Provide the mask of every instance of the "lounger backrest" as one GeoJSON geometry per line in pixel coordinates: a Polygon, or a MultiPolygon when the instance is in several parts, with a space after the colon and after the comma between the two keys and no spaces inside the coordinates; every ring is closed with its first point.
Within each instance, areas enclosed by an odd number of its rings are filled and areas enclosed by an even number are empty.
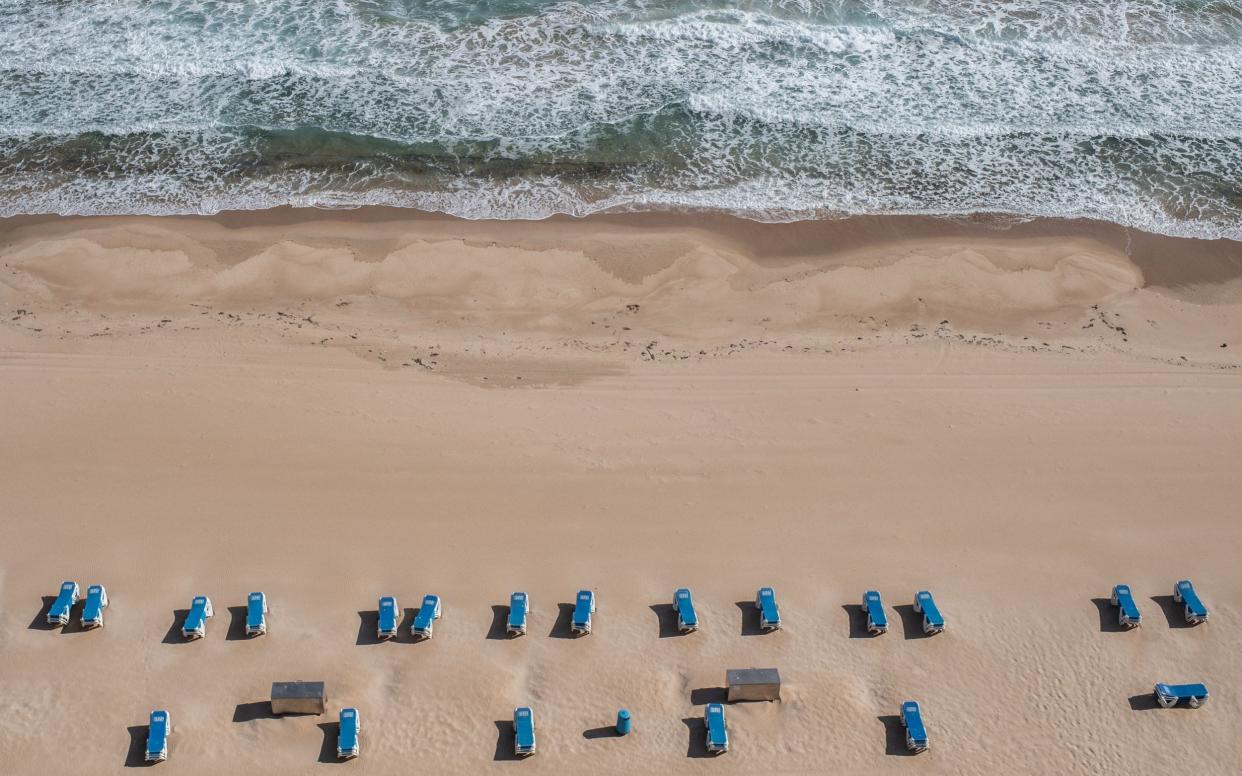
{"type": "Polygon", "coordinates": [[[522,625],[526,616],[527,606],[527,599],[525,593],[513,593],[511,596],[509,618],[509,624],[515,626],[522,625]]]}
{"type": "Polygon", "coordinates": [[[902,711],[904,722],[911,738],[917,741],[925,740],[926,736],[925,728],[921,716],[921,710],[917,702],[907,702],[903,704],[902,711]]]}
{"type": "Polygon", "coordinates": [[[705,715],[709,738],[714,743],[723,745],[726,735],[724,709],[721,704],[709,704],[706,708],[705,715]]]}
{"type": "Polygon", "coordinates": [[[397,628],[397,607],[395,598],[386,596],[379,599],[379,628],[386,630],[391,630],[397,628]]]}
{"type": "Polygon", "coordinates": [[[1202,614],[1206,612],[1206,609],[1199,598],[1192,584],[1189,580],[1182,580],[1177,583],[1178,589],[1184,603],[1193,613],[1202,614]]]}
{"type": "Polygon", "coordinates": [[[515,734],[518,745],[523,746],[529,746],[533,738],[533,714],[530,708],[526,707],[518,707],[514,713],[514,722],[515,734]]]}
{"type": "Polygon", "coordinates": [[[778,612],[775,600],[774,590],[770,588],[762,588],[759,592],[759,596],[762,614],[766,620],[771,621],[778,619],[778,612]]]}
{"type": "Polygon", "coordinates": [[[917,595],[920,605],[927,620],[933,624],[938,625],[943,624],[943,619],[940,613],[932,595],[929,591],[920,591],[917,595]]]}
{"type": "Polygon", "coordinates": [[[358,722],[356,709],[350,708],[341,709],[339,716],[339,729],[338,746],[342,749],[353,749],[356,745],[358,730],[358,722]]]}
{"type": "Polygon", "coordinates": [[[697,619],[689,589],[683,588],[675,591],[675,597],[679,614],[683,621],[691,622],[697,619]]]}
{"type": "Polygon", "coordinates": [[[578,594],[575,608],[573,616],[574,622],[581,623],[586,621],[590,616],[591,593],[588,591],[580,591],[578,594]]]}
{"type": "Polygon", "coordinates": [[[164,750],[167,736],[167,713],[163,711],[154,711],[150,716],[148,742],[148,752],[155,754],[164,750]]]}
{"type": "Polygon", "coordinates": [[[868,614],[872,622],[878,625],[883,625],[887,622],[879,593],[875,591],[868,591],[865,595],[865,599],[867,606],[868,614]]]}

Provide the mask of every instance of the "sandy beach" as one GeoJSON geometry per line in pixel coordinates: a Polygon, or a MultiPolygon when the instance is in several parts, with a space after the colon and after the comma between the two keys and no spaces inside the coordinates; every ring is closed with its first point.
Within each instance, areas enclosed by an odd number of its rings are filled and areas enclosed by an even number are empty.
{"type": "Polygon", "coordinates": [[[1174,240],[1086,222],[1037,221],[1021,225],[894,218],[765,226],[716,216],[626,216],[491,223],[377,209],[339,212],[281,210],[198,218],[14,218],[0,223],[0,471],[0,717],[0,760],[6,773],[114,773],[141,760],[148,712],[167,707],[175,722],[167,773],[306,773],[335,761],[335,711],[350,704],[363,712],[362,757],[340,767],[359,773],[908,773],[967,774],[1236,773],[1241,755],[1242,529],[1242,250],[1237,243],[1174,240]],[[703,757],[702,707],[719,697],[726,667],[779,667],[784,700],[727,707],[732,752],[703,757]],[[39,623],[63,579],[107,585],[111,602],[103,630],[48,630],[39,623]],[[391,593],[407,608],[434,591],[445,604],[432,641],[374,643],[376,598],[391,593]],[[325,680],[331,709],[323,716],[272,718],[265,704],[273,680],[325,680]],[[1213,696],[1204,709],[1160,710],[1150,699],[1155,681],[1206,682],[1213,696]],[[931,751],[906,757],[896,710],[906,698],[923,703],[931,751]],[[507,719],[523,703],[537,712],[539,754],[514,763],[507,719]],[[566,639],[564,607],[583,586],[598,592],[595,633],[566,639]],[[1170,596],[1175,580],[1190,577],[1212,611],[1210,623],[1187,628],[1170,596]],[[216,611],[205,640],[182,643],[179,621],[194,594],[211,595],[216,611]],[[703,630],[674,636],[666,608],[676,587],[693,588],[703,630]],[[757,636],[749,603],[760,585],[776,588],[786,627],[757,636]],[[1119,581],[1134,587],[1144,626],[1118,633],[1106,597],[1119,581]],[[534,607],[528,637],[500,638],[509,592],[528,590],[534,607]],[[949,630],[924,639],[909,605],[921,588],[935,592],[949,630]],[[239,609],[253,589],[271,599],[271,633],[244,639],[239,609]],[[884,594],[892,630],[866,638],[857,605],[869,587],[884,594]],[[634,733],[622,739],[603,732],[623,706],[634,711],[634,733]]]}

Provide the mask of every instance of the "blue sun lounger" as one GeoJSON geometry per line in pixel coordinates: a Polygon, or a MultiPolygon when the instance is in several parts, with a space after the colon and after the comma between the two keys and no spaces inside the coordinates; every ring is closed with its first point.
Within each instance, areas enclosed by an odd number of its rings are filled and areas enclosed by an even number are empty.
{"type": "Polygon", "coordinates": [[[1154,687],[1154,693],[1157,701],[1163,708],[1170,708],[1175,706],[1183,700],[1192,708],[1198,708],[1207,702],[1209,694],[1205,685],[1201,683],[1174,685],[1158,683],[1154,687]]]}
{"type": "Polygon", "coordinates": [[[514,751],[516,756],[523,757],[535,754],[536,750],[536,739],[533,712],[530,707],[523,706],[514,709],[513,723],[515,736],[514,743],[514,751]]]}
{"type": "Polygon", "coordinates": [[[172,732],[172,728],[169,713],[165,710],[153,710],[150,715],[145,758],[145,762],[160,762],[166,760],[168,756],[168,739],[172,732]]]}
{"type": "Polygon", "coordinates": [[[906,732],[906,742],[908,750],[915,752],[922,752],[929,748],[928,738],[922,717],[920,705],[915,701],[906,701],[902,704],[900,717],[906,732]]]}
{"type": "Polygon", "coordinates": [[[913,605],[914,611],[923,615],[922,620],[922,627],[924,634],[929,635],[943,632],[945,628],[944,618],[939,611],[932,595],[929,591],[924,590],[916,592],[913,605]]]}
{"type": "Polygon", "coordinates": [[[524,592],[519,591],[511,593],[508,618],[506,626],[507,634],[512,637],[520,636],[527,634],[527,618],[530,608],[529,596],[524,592]]]}
{"type": "Polygon", "coordinates": [[[81,625],[85,630],[104,626],[104,618],[103,611],[108,605],[108,599],[106,589],[101,585],[88,585],[86,600],[80,620],[81,625]]]}
{"type": "Polygon", "coordinates": [[[57,596],[48,611],[46,618],[47,625],[60,626],[67,625],[70,621],[72,607],[78,602],[80,595],[80,589],[78,583],[71,581],[63,581],[57,596]]]}
{"type": "Polygon", "coordinates": [[[777,606],[774,589],[770,587],[762,587],[757,590],[755,605],[760,613],[760,628],[764,631],[770,631],[781,628],[782,624],[778,606],[777,606]]]}
{"type": "Polygon", "coordinates": [[[434,622],[441,617],[442,611],[441,599],[438,595],[428,594],[424,598],[417,614],[411,626],[411,633],[414,637],[422,639],[430,639],[433,635],[434,622]]]}
{"type": "Polygon", "coordinates": [[[361,729],[359,711],[352,707],[342,708],[339,714],[337,751],[337,759],[350,759],[359,756],[360,752],[359,734],[361,729]]]}
{"type": "Polygon", "coordinates": [[[595,594],[590,590],[580,590],[577,595],[575,607],[571,619],[571,633],[575,635],[589,635],[592,631],[592,616],[596,609],[595,594]]]}
{"type": "Polygon", "coordinates": [[[1141,623],[1141,613],[1133,597],[1130,586],[1125,584],[1118,584],[1113,587],[1111,595],[1111,604],[1118,608],[1118,623],[1120,627],[1127,629],[1138,627],[1141,623]]]}
{"type": "Polygon", "coordinates": [[[706,705],[704,718],[706,730],[706,748],[709,753],[715,754],[726,753],[729,749],[729,742],[725,718],[724,706],[719,703],[711,703],[706,705]]]}
{"type": "Polygon", "coordinates": [[[398,634],[398,630],[400,618],[400,611],[397,600],[392,596],[384,596],[379,599],[378,605],[377,638],[382,640],[395,638],[398,634]]]}
{"type": "Polygon", "coordinates": [[[248,595],[245,634],[250,637],[267,634],[267,623],[268,605],[265,593],[261,592],[253,592],[248,595]]]}
{"type": "Polygon", "coordinates": [[[699,623],[689,588],[678,588],[674,594],[674,607],[677,612],[677,623],[679,632],[687,633],[699,630],[699,623]]]}
{"type": "Polygon", "coordinates": [[[1207,621],[1209,616],[1208,610],[1199,598],[1190,580],[1181,580],[1176,583],[1173,593],[1173,598],[1175,602],[1184,604],[1185,619],[1188,624],[1199,624],[1207,621]]]}
{"type": "Polygon", "coordinates": [[[210,598],[206,596],[195,596],[192,600],[192,604],[183,624],[182,629],[183,638],[190,639],[200,639],[206,635],[206,620],[215,616],[210,598]]]}
{"type": "Polygon", "coordinates": [[[884,611],[880,595],[876,590],[869,590],[864,593],[861,607],[866,616],[868,632],[873,635],[879,635],[887,632],[888,626],[886,615],[884,611]]]}

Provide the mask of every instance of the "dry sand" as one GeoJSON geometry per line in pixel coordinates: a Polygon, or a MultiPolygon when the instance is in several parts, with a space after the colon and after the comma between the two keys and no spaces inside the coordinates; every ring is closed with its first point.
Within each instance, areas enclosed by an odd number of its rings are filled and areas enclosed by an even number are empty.
{"type": "Polygon", "coordinates": [[[6,773],[113,773],[140,757],[148,711],[169,708],[176,728],[165,773],[307,773],[333,757],[335,710],[355,704],[364,714],[363,756],[343,767],[357,773],[953,773],[1237,773],[1242,752],[1242,571],[1242,476],[1242,271],[1236,245],[1162,240],[1089,224],[1032,224],[1007,230],[900,219],[769,227],[710,218],[621,218],[494,224],[379,211],[350,213],[281,212],[202,219],[19,219],[0,226],[0,472],[0,760],[6,773]],[[730,754],[700,759],[702,704],[716,696],[726,667],[778,666],[786,683],[783,703],[729,706],[730,754]],[[47,631],[37,623],[62,578],[107,585],[112,600],[103,631],[47,631]],[[372,643],[376,597],[394,593],[406,608],[435,591],[446,605],[432,642],[372,643]],[[272,680],[325,679],[331,715],[270,719],[264,703],[272,680]],[[1202,710],[1153,710],[1149,693],[1156,681],[1206,681],[1214,696],[1202,710]],[[596,589],[600,606],[593,636],[567,640],[560,610],[581,586],[596,589]],[[508,763],[508,719],[518,703],[536,708],[540,754],[508,763]],[[933,749],[902,757],[897,705],[909,697],[923,702],[933,749]],[[1168,598],[1175,579],[1191,576],[1214,615],[1206,626],[1184,628],[1168,598]],[[674,637],[660,612],[680,585],[694,589],[703,631],[674,637]],[[1115,633],[1106,595],[1120,581],[1133,585],[1146,622],[1137,632],[1115,633]],[[933,589],[950,624],[947,634],[922,639],[907,605],[921,587],[933,589]],[[760,637],[746,605],[760,584],[776,587],[787,628],[760,637]],[[883,592],[894,628],[879,638],[862,638],[855,610],[866,587],[883,592]],[[206,640],[181,644],[177,613],[204,592],[217,609],[206,640]],[[272,601],[271,634],[252,641],[238,636],[246,592],[262,589],[272,601]],[[510,590],[529,590],[534,604],[529,637],[498,639],[510,590]],[[622,706],[634,710],[633,736],[598,735],[622,706]]]}

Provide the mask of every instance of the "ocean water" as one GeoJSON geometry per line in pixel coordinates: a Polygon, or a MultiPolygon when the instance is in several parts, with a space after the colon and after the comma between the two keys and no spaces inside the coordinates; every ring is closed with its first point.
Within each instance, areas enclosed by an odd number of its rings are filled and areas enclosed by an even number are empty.
{"type": "Polygon", "coordinates": [[[529,218],[610,211],[712,209],[770,222],[879,213],[1089,217],[1172,235],[1242,238],[1242,0],[588,0],[0,0],[0,214],[204,213],[285,205],[339,207],[379,204],[412,207],[475,218],[529,218]]]}

